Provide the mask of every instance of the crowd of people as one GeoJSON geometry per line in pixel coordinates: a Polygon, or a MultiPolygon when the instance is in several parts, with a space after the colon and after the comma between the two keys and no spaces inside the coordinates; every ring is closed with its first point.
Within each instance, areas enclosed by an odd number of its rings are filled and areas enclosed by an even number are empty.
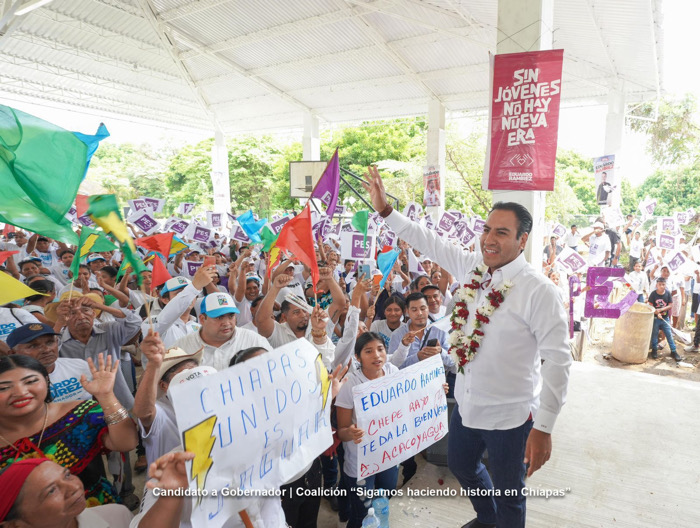
{"type": "MultiPolygon", "coordinates": [[[[678,327],[686,321],[683,309],[691,297],[696,326],[700,277],[671,275],[662,250],[652,266],[644,266],[655,240],[621,225],[621,233],[598,220],[584,237],[574,225],[566,236],[550,238],[543,256],[543,272],[527,264],[522,253],[533,222],[528,211],[516,204],[496,204],[486,220],[480,242],[466,249],[407,219],[388,204],[378,172],[370,168],[365,186],[383,223],[396,233],[400,254],[383,287],[373,278],[381,273],[373,264],[368,275],[355,260],[343,260],[338,237],[329,236],[315,245],[320,279],[312,285],[311,270],[292,255],[268,272],[268,260],[255,244],[246,244],[217,233],[206,247],[187,239],[187,248],[163,260],[172,278],[152,289],[152,271],[119,274],[124,256],[117,251],[90,253],[74,278],[70,269],[77,249],[36,234],[15,230],[2,242],[2,250],[13,251],[1,268],[39,293],[0,308],[0,401],[0,487],[3,491],[0,522],[22,522],[22,526],[45,526],[37,515],[37,501],[60,511],[52,526],[74,526],[97,516],[113,527],[189,526],[190,503],[183,498],[159,498],[150,491],[156,487],[177,489],[189,486],[185,468],[191,455],[182,451],[176,413],[167,392],[172,385],[225,369],[299,339],[306,339],[317,349],[333,380],[335,445],[282,487],[339,487],[349,492],[329,498],[340,524],[360,528],[368,504],[356,495],[358,446],[363,437],[353,405],[352,387],[439,355],[446,371],[448,395],[457,401],[448,436],[450,468],[464,488],[522,489],[525,479],[550,459],[552,428],[565,399],[570,361],[567,318],[568,290],[556,258],[566,246],[578,252],[588,245],[588,265],[618,266],[624,239],[629,253],[628,285],[660,315],[650,347],[656,358],[658,329],[665,333],[673,355],[678,358],[667,317],[678,327]],[[135,493],[132,473],[148,470],[152,478],[142,503],[135,493]],[[469,311],[485,302],[495,306],[494,313],[469,317],[469,311]],[[489,453],[491,477],[480,460],[486,448],[489,453]],[[471,331],[472,345],[461,346],[465,331],[471,331]]],[[[316,527],[321,496],[266,499],[250,511],[254,526],[316,527]]],[[[472,497],[477,516],[468,527],[525,526],[525,496],[472,497]]],[[[418,466],[410,460],[363,481],[362,487],[391,490],[410,481],[418,466]]],[[[693,349],[697,353],[700,335],[696,329],[693,349]]],[[[129,226],[134,237],[145,236],[134,226],[129,226]]]]}

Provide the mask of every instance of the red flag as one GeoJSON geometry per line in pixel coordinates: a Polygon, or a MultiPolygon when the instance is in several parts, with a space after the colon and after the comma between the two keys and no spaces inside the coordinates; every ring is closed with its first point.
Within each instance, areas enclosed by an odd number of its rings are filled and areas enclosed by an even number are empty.
{"type": "Polygon", "coordinates": [[[15,226],[10,224],[5,224],[4,231],[3,229],[3,234],[6,238],[8,234],[12,232],[15,232],[16,230],[15,226]]]}
{"type": "Polygon", "coordinates": [[[4,263],[7,259],[9,257],[12,255],[17,254],[20,252],[18,251],[0,251],[0,266],[4,264],[4,263]]]}
{"type": "Polygon", "coordinates": [[[174,234],[172,231],[167,233],[159,234],[135,239],[135,244],[151,251],[157,252],[164,256],[167,260],[170,254],[170,251],[174,234]]]}
{"type": "Polygon", "coordinates": [[[285,224],[280,233],[275,246],[281,251],[285,250],[310,268],[314,292],[316,292],[317,284],[320,278],[313,239],[311,217],[309,204],[308,202],[302,212],[285,224]]]}
{"type": "Polygon", "coordinates": [[[90,197],[87,195],[78,194],[75,199],[76,213],[76,217],[80,218],[85,215],[89,207],[88,198],[90,197]]]}
{"type": "Polygon", "coordinates": [[[153,260],[151,291],[163,284],[172,277],[167,270],[163,263],[161,259],[156,256],[153,260]]]}

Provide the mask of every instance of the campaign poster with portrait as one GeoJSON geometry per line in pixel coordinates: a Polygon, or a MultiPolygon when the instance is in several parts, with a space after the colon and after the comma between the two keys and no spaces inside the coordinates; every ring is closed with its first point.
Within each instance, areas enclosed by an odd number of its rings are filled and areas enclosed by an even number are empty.
{"type": "Polygon", "coordinates": [[[425,207],[440,207],[442,204],[441,194],[440,173],[439,167],[432,165],[424,166],[423,177],[424,188],[423,205],[425,207]]]}
{"type": "Polygon", "coordinates": [[[615,177],[615,155],[610,155],[594,158],[595,188],[596,186],[596,201],[598,205],[602,207],[611,206],[616,203],[616,195],[619,191],[619,187],[615,177]]]}

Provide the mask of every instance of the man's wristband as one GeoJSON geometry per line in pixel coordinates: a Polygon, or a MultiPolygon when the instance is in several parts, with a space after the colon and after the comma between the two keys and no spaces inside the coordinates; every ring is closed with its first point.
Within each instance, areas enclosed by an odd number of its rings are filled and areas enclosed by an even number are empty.
{"type": "Polygon", "coordinates": [[[324,338],[327,337],[327,333],[325,329],[322,330],[318,332],[314,330],[311,331],[311,336],[316,339],[324,338]]]}
{"type": "Polygon", "coordinates": [[[387,204],[387,205],[383,210],[379,212],[379,215],[383,218],[385,218],[389,216],[393,210],[393,207],[389,204],[387,204]]]}

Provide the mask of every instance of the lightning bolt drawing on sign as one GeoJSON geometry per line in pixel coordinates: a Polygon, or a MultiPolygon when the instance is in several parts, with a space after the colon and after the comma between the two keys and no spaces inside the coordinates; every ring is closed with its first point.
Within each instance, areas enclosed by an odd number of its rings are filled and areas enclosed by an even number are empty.
{"type": "Polygon", "coordinates": [[[319,353],[315,361],[317,373],[319,377],[321,384],[321,392],[323,404],[322,405],[322,409],[325,410],[329,392],[329,389],[331,382],[328,371],[323,363],[321,354],[319,353]]]}
{"type": "MultiPolygon", "coordinates": [[[[213,430],[217,419],[215,415],[186,430],[183,434],[183,444],[184,450],[194,453],[195,456],[191,463],[191,473],[190,480],[196,480],[196,486],[200,492],[205,489],[206,478],[210,470],[213,465],[213,461],[210,456],[216,438],[213,434],[213,430]]],[[[202,499],[201,492],[198,496],[198,505],[202,499]]]]}

